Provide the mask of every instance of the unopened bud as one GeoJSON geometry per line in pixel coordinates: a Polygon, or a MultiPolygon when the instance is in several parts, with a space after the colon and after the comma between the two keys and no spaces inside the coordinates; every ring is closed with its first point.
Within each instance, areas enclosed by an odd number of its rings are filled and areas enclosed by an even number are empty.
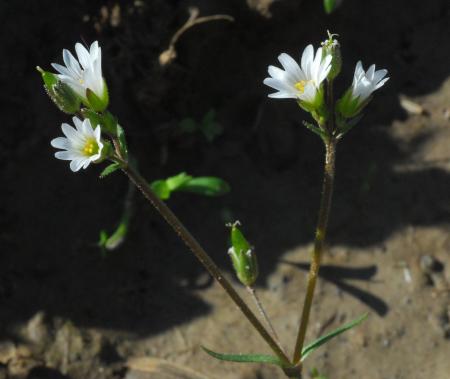
{"type": "Polygon", "coordinates": [[[49,72],[44,71],[39,67],[36,68],[41,74],[42,78],[44,82],[44,87],[47,93],[51,99],[57,106],[60,110],[66,113],[70,114],[74,114],[80,110],[81,100],[77,94],[66,84],[58,80],[57,76],[49,72]]]}
{"type": "Polygon", "coordinates": [[[237,227],[238,223],[236,223],[231,226],[231,240],[232,246],[228,252],[230,256],[237,276],[241,283],[247,286],[253,285],[257,278],[258,274],[258,266],[255,252],[241,232],[237,227]]]}
{"type": "Polygon", "coordinates": [[[328,80],[332,80],[338,76],[341,70],[342,64],[342,58],[341,54],[340,45],[338,41],[334,37],[338,35],[334,34],[328,33],[329,38],[326,41],[322,42],[322,46],[323,56],[330,55],[332,56],[331,69],[328,75],[328,80]]]}

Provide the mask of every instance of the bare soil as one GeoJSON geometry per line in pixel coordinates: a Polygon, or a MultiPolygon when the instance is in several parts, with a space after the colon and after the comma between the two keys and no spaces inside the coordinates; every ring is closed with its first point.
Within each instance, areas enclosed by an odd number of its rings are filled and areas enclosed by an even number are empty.
{"type": "Polygon", "coordinates": [[[44,0],[39,2],[13,1],[0,3],[0,73],[2,120],[0,131],[0,248],[0,378],[57,379],[178,379],[274,379],[284,377],[276,367],[224,363],[210,358],[200,348],[201,344],[221,352],[269,353],[260,338],[149,205],[136,193],[133,200],[135,209],[128,238],[120,248],[103,256],[96,245],[100,229],[112,230],[121,214],[128,183],[120,173],[99,181],[100,166],[73,175],[65,163],[54,159],[49,140],[58,135],[60,122],[70,120],[53,106],[43,91],[36,65],[50,70],[50,62],[61,62],[61,48],[72,48],[75,42],[99,40],[104,52],[103,65],[111,96],[111,108],[127,131],[128,141],[144,175],[151,181],[186,171],[193,175],[216,175],[228,181],[233,191],[221,198],[207,198],[179,193],[167,202],[237,286],[226,251],[228,247],[226,222],[239,219],[257,251],[262,271],[256,287],[288,351],[293,347],[303,297],[320,193],[323,150],[319,139],[301,125],[305,116],[292,101],[267,100],[269,89],[262,84],[268,67],[282,51],[297,57],[305,44],[323,41],[326,29],[339,34],[345,64],[335,92],[341,93],[350,82],[357,59],[389,69],[389,84],[377,93],[363,120],[338,146],[336,186],[326,251],[308,333],[310,340],[367,311],[369,320],[323,347],[306,362],[306,377],[314,366],[331,379],[347,378],[388,379],[450,379],[450,92],[448,35],[450,31],[450,5],[447,0],[401,0],[389,2],[346,0],[334,14],[325,16],[320,1],[215,0],[69,1],[44,0]],[[201,14],[231,14],[236,22],[217,21],[192,28],[178,40],[176,60],[161,68],[158,59],[177,29],[186,21],[188,5],[198,6],[201,14]],[[187,116],[199,120],[212,108],[224,132],[210,143],[201,134],[181,135],[177,124],[187,116]]]}

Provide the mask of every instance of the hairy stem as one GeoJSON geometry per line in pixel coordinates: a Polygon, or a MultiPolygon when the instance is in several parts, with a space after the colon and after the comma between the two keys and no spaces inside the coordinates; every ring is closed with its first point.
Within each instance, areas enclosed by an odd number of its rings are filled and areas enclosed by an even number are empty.
{"type": "Polygon", "coordinates": [[[228,295],[281,361],[287,366],[291,366],[289,359],[270,334],[235,290],[227,279],[222,274],[217,266],[206,252],[165,203],[154,194],[146,180],[131,166],[124,161],[120,161],[122,169],[131,180],[166,221],[207,270],[222,287],[228,295]]]}
{"type": "Polygon", "coordinates": [[[326,149],[325,158],[322,194],[315,236],[314,247],[308,277],[306,293],[301,318],[300,325],[295,346],[293,360],[294,364],[299,364],[301,360],[301,355],[303,347],[309,319],[316,284],[322,255],[324,249],[325,239],[332,198],[335,169],[335,162],[336,140],[332,136],[325,144],[326,149]]]}

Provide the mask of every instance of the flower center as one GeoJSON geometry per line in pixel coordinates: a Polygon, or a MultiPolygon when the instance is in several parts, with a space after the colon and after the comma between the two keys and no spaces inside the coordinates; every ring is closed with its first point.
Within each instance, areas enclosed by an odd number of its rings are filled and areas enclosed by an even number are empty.
{"type": "Polygon", "coordinates": [[[305,87],[307,85],[308,81],[304,80],[301,80],[294,84],[294,85],[297,90],[302,94],[304,93],[305,87]]]}
{"type": "Polygon", "coordinates": [[[99,147],[96,140],[94,139],[88,139],[85,144],[82,151],[86,156],[91,156],[97,154],[99,150],[99,147]]]}

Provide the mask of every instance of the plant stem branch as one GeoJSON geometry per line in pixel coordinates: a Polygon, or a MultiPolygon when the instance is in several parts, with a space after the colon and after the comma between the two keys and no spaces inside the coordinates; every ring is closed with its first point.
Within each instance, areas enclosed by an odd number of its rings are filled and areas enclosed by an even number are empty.
{"type": "Polygon", "coordinates": [[[247,286],[247,289],[255,303],[261,315],[272,333],[272,335],[279,346],[281,347],[281,344],[278,336],[273,325],[260,300],[258,295],[257,295],[256,291],[253,287],[247,286]]]}
{"type": "Polygon", "coordinates": [[[311,309],[316,284],[322,255],[324,249],[325,239],[332,198],[335,169],[335,162],[336,140],[331,136],[325,144],[326,151],[325,156],[324,173],[322,193],[314,244],[314,248],[308,277],[306,293],[301,318],[300,325],[294,351],[293,363],[298,365],[301,361],[301,357],[311,309]]]}
{"type": "Polygon", "coordinates": [[[279,347],[277,343],[235,290],[227,279],[222,274],[217,266],[201,246],[164,202],[157,197],[153,192],[145,179],[131,166],[122,160],[118,160],[122,164],[122,169],[125,173],[172,228],[175,232],[193,253],[201,263],[222,287],[252,325],[266,342],[280,360],[287,366],[292,366],[284,351],[279,347]]]}

